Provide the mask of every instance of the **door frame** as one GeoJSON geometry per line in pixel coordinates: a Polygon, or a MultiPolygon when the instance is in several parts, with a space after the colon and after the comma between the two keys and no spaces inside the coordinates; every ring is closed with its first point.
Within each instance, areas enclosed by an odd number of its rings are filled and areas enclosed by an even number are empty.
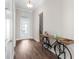
{"type": "Polygon", "coordinates": [[[43,12],[39,13],[39,39],[41,43],[41,34],[43,34],[43,12]]]}

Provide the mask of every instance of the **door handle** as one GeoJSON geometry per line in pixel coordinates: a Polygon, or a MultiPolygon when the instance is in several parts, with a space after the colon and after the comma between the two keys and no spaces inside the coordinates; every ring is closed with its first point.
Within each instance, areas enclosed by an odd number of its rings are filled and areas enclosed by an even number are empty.
{"type": "Polygon", "coordinates": [[[13,42],[13,40],[9,40],[9,42],[13,42]]]}

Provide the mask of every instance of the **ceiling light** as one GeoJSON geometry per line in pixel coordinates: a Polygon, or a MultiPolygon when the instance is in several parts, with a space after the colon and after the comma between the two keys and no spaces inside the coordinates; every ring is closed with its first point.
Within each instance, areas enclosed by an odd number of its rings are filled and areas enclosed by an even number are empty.
{"type": "Polygon", "coordinates": [[[27,4],[28,9],[29,8],[32,8],[33,6],[32,2],[33,1],[29,0],[27,4]]]}
{"type": "Polygon", "coordinates": [[[32,8],[33,6],[33,5],[28,3],[27,6],[28,8],[32,8]]]}

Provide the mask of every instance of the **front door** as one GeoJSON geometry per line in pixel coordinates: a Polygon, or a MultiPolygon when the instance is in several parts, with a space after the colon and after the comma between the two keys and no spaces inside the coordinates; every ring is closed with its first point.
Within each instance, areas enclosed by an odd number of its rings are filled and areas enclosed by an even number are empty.
{"type": "Polygon", "coordinates": [[[14,0],[7,0],[5,7],[5,13],[6,19],[5,17],[6,21],[5,24],[6,22],[6,33],[5,46],[5,58],[8,59],[14,59],[14,54],[15,40],[15,34],[14,36],[15,32],[15,18],[14,13],[15,15],[14,4],[14,0]]]}

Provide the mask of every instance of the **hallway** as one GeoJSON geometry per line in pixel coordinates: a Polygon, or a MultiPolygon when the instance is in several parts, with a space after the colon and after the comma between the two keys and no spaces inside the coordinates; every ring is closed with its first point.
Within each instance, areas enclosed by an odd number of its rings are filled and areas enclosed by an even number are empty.
{"type": "Polygon", "coordinates": [[[43,48],[43,49],[42,51],[41,44],[33,40],[17,40],[16,45],[15,52],[16,56],[15,54],[15,59],[57,59],[55,55],[49,51],[43,48]]]}

